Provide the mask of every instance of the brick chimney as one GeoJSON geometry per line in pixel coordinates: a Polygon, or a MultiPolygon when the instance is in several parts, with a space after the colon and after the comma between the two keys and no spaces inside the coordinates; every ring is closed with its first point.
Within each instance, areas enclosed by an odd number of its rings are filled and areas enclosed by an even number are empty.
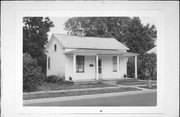
{"type": "Polygon", "coordinates": [[[82,28],[77,30],[76,29],[75,36],[84,36],[84,31],[82,28]]]}

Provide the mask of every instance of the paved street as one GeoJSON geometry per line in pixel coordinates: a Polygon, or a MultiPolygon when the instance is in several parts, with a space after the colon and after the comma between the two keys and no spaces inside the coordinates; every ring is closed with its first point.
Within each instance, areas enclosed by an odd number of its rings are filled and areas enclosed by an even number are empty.
{"type": "Polygon", "coordinates": [[[137,94],[129,95],[117,96],[103,97],[99,98],[85,99],[74,100],[62,101],[49,102],[39,103],[31,104],[27,104],[25,105],[32,106],[156,106],[157,100],[156,96],[156,92],[149,92],[151,93],[137,94]]]}

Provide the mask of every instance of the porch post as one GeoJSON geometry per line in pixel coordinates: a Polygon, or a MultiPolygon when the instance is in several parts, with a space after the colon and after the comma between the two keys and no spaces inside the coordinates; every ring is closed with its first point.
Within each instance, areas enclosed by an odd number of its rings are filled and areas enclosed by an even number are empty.
{"type": "Polygon", "coordinates": [[[76,55],[74,53],[73,58],[73,80],[77,79],[76,78],[76,55]]]}
{"type": "Polygon", "coordinates": [[[98,70],[98,55],[96,55],[96,80],[99,80],[98,75],[99,71],[98,70]]]}
{"type": "Polygon", "coordinates": [[[135,78],[137,78],[137,56],[135,56],[135,78]]]}
{"type": "Polygon", "coordinates": [[[119,56],[117,56],[117,75],[119,79],[120,68],[119,70],[119,56]]]}

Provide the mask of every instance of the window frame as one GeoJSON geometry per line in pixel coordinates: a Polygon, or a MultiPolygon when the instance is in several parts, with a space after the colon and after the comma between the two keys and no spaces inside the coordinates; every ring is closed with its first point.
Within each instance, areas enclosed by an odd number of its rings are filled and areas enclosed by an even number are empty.
{"type": "Polygon", "coordinates": [[[76,56],[76,73],[84,73],[85,65],[84,66],[85,61],[85,57],[83,56],[76,56]],[[81,66],[82,64],[82,71],[80,71],[79,66],[81,66]],[[82,57],[82,58],[81,59],[81,57],[82,57]],[[79,61],[78,62],[78,60],[79,60],[79,61]],[[80,61],[81,60],[83,61],[80,61]],[[80,63],[80,64],[79,65],[79,63],[80,63]]]}
{"type": "Polygon", "coordinates": [[[57,46],[58,45],[54,44],[54,52],[58,51],[57,50],[57,46]]]}
{"type": "Polygon", "coordinates": [[[48,57],[48,69],[50,69],[50,57],[48,57]]]}
{"type": "Polygon", "coordinates": [[[113,68],[113,72],[117,72],[117,56],[113,56],[112,59],[113,68]]]}

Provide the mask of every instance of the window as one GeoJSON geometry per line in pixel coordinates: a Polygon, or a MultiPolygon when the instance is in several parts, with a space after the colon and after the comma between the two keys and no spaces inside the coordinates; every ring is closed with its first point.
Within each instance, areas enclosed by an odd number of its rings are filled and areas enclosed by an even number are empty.
{"type": "Polygon", "coordinates": [[[80,73],[84,72],[84,56],[76,56],[76,72],[80,73]]]}
{"type": "Polygon", "coordinates": [[[117,72],[117,56],[113,56],[113,72],[117,72]]]}
{"type": "Polygon", "coordinates": [[[57,49],[57,45],[55,43],[54,47],[54,51],[58,50],[57,49]]]}
{"type": "Polygon", "coordinates": [[[50,57],[48,57],[48,69],[50,69],[50,57]]]}

